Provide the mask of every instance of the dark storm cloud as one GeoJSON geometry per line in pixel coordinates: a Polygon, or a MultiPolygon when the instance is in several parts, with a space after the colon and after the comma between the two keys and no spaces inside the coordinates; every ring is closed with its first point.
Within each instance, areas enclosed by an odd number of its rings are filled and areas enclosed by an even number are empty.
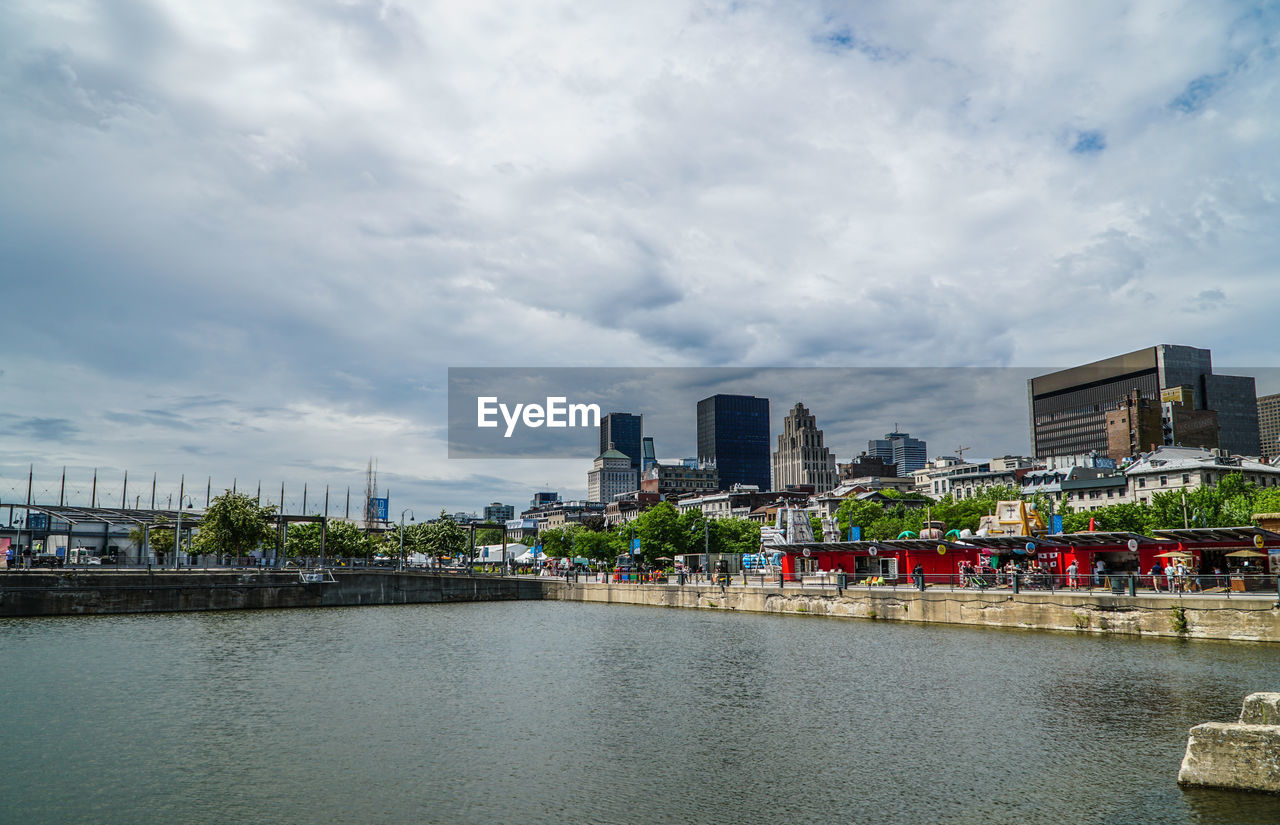
{"type": "Polygon", "coordinates": [[[66,418],[22,418],[11,415],[0,415],[0,427],[11,436],[18,438],[27,438],[41,441],[64,442],[74,439],[81,431],[79,427],[66,418]]]}

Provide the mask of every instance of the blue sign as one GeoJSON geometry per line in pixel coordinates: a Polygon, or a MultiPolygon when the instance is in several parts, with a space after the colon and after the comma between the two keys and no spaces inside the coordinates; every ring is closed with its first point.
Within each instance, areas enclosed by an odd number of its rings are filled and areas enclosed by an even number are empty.
{"type": "Polygon", "coordinates": [[[850,541],[861,541],[861,527],[856,525],[850,527],[850,541]]]}
{"type": "Polygon", "coordinates": [[[633,538],[631,542],[631,554],[638,554],[641,552],[640,539],[638,538],[633,538]]]}
{"type": "Polygon", "coordinates": [[[56,556],[61,557],[65,557],[66,553],[65,548],[61,547],[56,547],[55,552],[56,556]]]}
{"type": "Polygon", "coordinates": [[[1050,533],[1055,534],[1062,534],[1064,529],[1063,522],[1063,515],[1051,515],[1050,533]]]}
{"type": "Polygon", "coordinates": [[[49,526],[49,518],[48,514],[40,513],[30,513],[27,518],[27,529],[32,530],[46,530],[49,526]]]}
{"type": "Polygon", "coordinates": [[[368,506],[369,513],[373,516],[374,519],[385,521],[389,520],[389,498],[382,497],[380,498],[370,498],[368,506]]]}

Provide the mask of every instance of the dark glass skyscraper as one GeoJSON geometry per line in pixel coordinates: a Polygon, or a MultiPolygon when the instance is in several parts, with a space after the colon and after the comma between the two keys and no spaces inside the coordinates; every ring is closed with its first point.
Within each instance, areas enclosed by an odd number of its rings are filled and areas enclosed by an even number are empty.
{"type": "Polygon", "coordinates": [[[629,458],[638,478],[642,457],[642,416],[628,413],[611,412],[603,417],[600,424],[600,454],[604,453],[611,447],[629,458]]]}
{"type": "Polygon", "coordinates": [[[699,462],[714,462],[718,471],[721,489],[729,489],[735,484],[755,485],[761,490],[770,489],[769,400],[750,396],[718,394],[697,402],[697,436],[699,462]]]}

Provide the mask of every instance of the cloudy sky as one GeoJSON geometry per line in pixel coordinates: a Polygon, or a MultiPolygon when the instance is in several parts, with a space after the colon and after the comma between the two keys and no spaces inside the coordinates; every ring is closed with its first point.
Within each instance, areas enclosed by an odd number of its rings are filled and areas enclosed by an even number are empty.
{"type": "MultiPolygon", "coordinates": [[[[448,460],[445,384],[449,366],[1062,367],[1164,342],[1212,348],[1217,366],[1280,366],[1270,333],[1280,297],[1279,13],[1274,5],[1224,2],[858,3],[651,0],[640,4],[569,2],[99,2],[11,0],[0,12],[0,501],[24,493],[27,465],[35,464],[37,495],[56,490],[63,465],[78,492],[98,467],[104,496],[157,474],[163,497],[184,473],[199,486],[263,485],[300,504],[302,486],[360,489],[371,456],[398,510],[475,509],[492,500],[524,503],[535,486],[585,492],[584,461],[448,460]]],[[[1025,393],[980,399],[993,414],[956,433],[904,398],[899,423],[940,445],[956,438],[989,455],[1026,450],[1025,393]]],[[[796,399],[838,426],[839,456],[894,422],[855,419],[836,397],[775,398],[774,427],[796,399]]],[[[663,455],[689,454],[693,445],[658,446],[663,455]]]]}

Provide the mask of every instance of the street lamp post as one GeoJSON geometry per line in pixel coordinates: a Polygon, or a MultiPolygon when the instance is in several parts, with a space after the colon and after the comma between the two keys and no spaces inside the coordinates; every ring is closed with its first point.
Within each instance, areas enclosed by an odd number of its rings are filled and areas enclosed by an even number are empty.
{"type": "Polygon", "coordinates": [[[399,536],[400,550],[400,570],[403,571],[404,567],[404,529],[405,531],[404,519],[405,513],[410,513],[410,522],[413,522],[415,517],[412,508],[407,508],[402,511],[400,521],[400,532],[399,536]]]}
{"type": "Polygon", "coordinates": [[[179,555],[183,499],[184,492],[185,474],[180,479],[180,488],[177,524],[175,531],[174,556],[174,569],[177,570],[179,565],[179,555]]]}

